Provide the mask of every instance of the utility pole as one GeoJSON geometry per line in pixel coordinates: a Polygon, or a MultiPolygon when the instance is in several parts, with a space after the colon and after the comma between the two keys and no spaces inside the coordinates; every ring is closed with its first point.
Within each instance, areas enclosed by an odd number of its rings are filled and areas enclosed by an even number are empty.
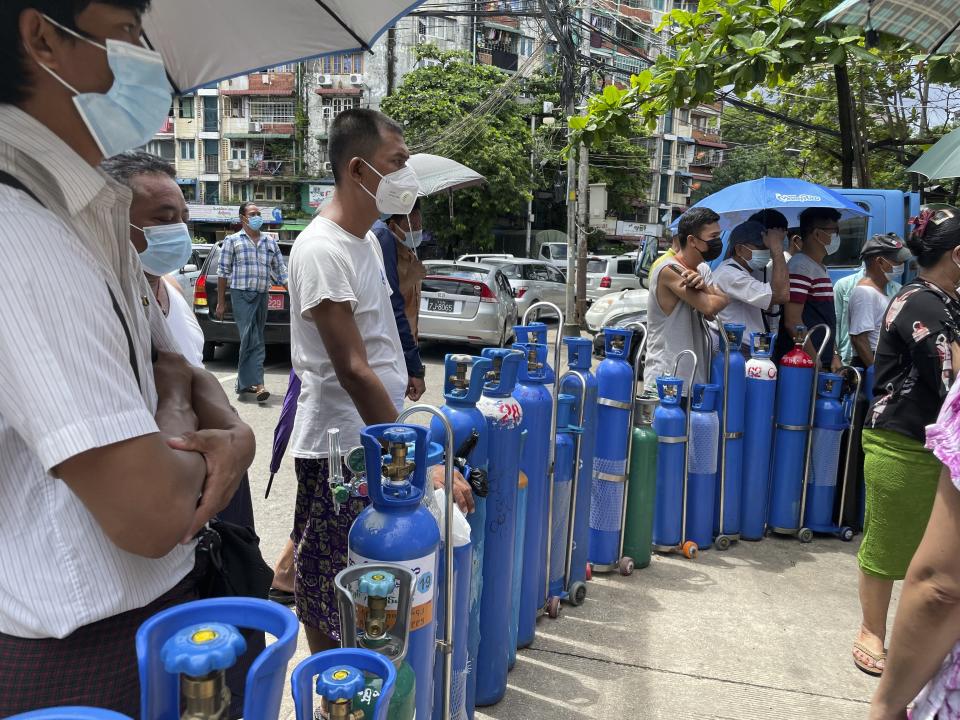
{"type": "MultiPolygon", "coordinates": [[[[579,144],[579,163],[577,204],[579,219],[577,231],[576,303],[576,312],[575,319],[579,328],[583,325],[586,308],[586,267],[588,246],[587,229],[589,222],[588,206],[589,202],[589,153],[584,143],[579,144]]],[[[590,36],[583,23],[589,23],[591,18],[592,0],[584,0],[582,20],[580,27],[581,39],[581,52],[589,64],[590,52],[590,36]]],[[[590,74],[589,70],[580,74],[584,97],[589,93],[590,74]]]]}
{"type": "MultiPolygon", "coordinates": [[[[533,195],[531,186],[531,194],[527,204],[526,235],[526,256],[531,258],[532,240],[533,208],[533,195]]],[[[530,163],[531,179],[533,179],[536,171],[535,162],[535,143],[536,121],[536,114],[532,114],[530,121],[531,142],[530,163]]]]}

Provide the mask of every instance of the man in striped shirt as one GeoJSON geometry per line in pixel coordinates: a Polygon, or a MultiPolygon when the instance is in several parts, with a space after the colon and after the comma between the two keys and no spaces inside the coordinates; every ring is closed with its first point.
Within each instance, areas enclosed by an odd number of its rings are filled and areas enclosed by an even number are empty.
{"type": "MultiPolygon", "coordinates": [[[[809,329],[817,325],[825,325],[829,328],[831,337],[819,359],[823,367],[836,370],[843,364],[835,350],[835,341],[837,324],[834,302],[833,286],[824,261],[827,256],[836,252],[840,245],[839,226],[840,213],[832,208],[813,207],[805,210],[799,215],[802,250],[791,257],[788,266],[790,278],[790,291],[789,302],[784,306],[776,343],[775,362],[779,361],[794,345],[795,327],[802,325],[809,329]]],[[[824,333],[816,332],[804,348],[812,358],[823,342],[824,333]]]]}

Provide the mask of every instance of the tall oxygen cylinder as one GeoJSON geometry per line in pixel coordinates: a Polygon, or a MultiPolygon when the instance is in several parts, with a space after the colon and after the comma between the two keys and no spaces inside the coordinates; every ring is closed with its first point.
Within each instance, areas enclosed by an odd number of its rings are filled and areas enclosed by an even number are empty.
{"type": "MultiPolygon", "coordinates": [[[[576,424],[574,413],[575,399],[572,395],[560,394],[558,398],[555,461],[555,470],[553,479],[554,495],[551,522],[552,526],[549,577],[549,595],[554,598],[560,598],[565,591],[565,566],[570,514],[570,506],[575,460],[575,451],[580,429],[576,424]]],[[[539,581],[543,584],[544,576],[542,570],[539,574],[539,581]]]]}
{"type": "Polygon", "coordinates": [[[720,386],[717,409],[721,430],[719,454],[718,482],[715,500],[714,532],[718,549],[727,549],[730,540],[739,538],[741,530],[741,497],[743,462],[743,442],[745,415],[745,362],[741,349],[745,325],[725,322],[720,340],[720,351],[714,355],[711,366],[711,383],[720,386]]]}
{"type": "Polygon", "coordinates": [[[656,484],[657,462],[657,436],[652,427],[654,415],[657,405],[657,396],[645,394],[635,400],[637,406],[634,415],[634,426],[632,430],[632,447],[628,481],[627,521],[624,530],[624,555],[632,558],[638,568],[646,567],[650,564],[656,484]]]}
{"type": "Polygon", "coordinates": [[[493,363],[478,406],[486,419],[489,445],[487,513],[480,622],[481,634],[476,670],[476,706],[495,705],[505,694],[510,652],[510,623],[505,621],[511,608],[517,496],[521,439],[522,407],[512,396],[520,366],[524,359],[523,354],[513,349],[485,348],[481,353],[493,363]]]}
{"type": "Polygon", "coordinates": [[[713,523],[718,470],[719,420],[717,409],[721,388],[714,384],[695,384],[691,393],[690,444],[688,461],[687,530],[687,537],[695,542],[700,549],[709,547],[713,539],[713,523]]]}
{"type": "MultiPolygon", "coordinates": [[[[589,517],[591,498],[591,484],[597,434],[598,390],[596,376],[591,372],[592,354],[592,343],[588,338],[566,337],[562,340],[568,347],[568,366],[570,370],[579,372],[587,380],[586,399],[584,407],[580,454],[579,479],[577,485],[576,505],[573,520],[574,545],[569,583],[583,583],[586,579],[589,540],[590,536],[589,517]]],[[[561,384],[560,391],[575,396],[574,417],[580,417],[579,399],[581,394],[579,379],[569,375],[561,384]]],[[[575,605],[583,599],[579,592],[570,598],[575,605]]]]}
{"type": "Polygon", "coordinates": [[[818,377],[818,397],[816,401],[812,430],[813,434],[807,500],[803,525],[816,532],[833,532],[838,531],[832,519],[843,433],[847,426],[846,411],[840,399],[843,388],[843,378],[839,375],[821,372],[818,377]]]}
{"type": "MultiPolygon", "coordinates": [[[[413,425],[384,424],[369,426],[361,431],[361,441],[364,449],[368,488],[371,503],[355,520],[348,534],[349,566],[390,562],[408,568],[417,578],[413,596],[407,658],[417,678],[416,697],[416,717],[427,718],[431,717],[433,700],[433,678],[436,642],[436,616],[434,609],[440,538],[440,532],[434,516],[421,504],[427,477],[428,429],[413,425]],[[413,444],[413,459],[408,455],[413,444]]],[[[391,603],[387,610],[396,610],[396,603],[391,603]]],[[[358,612],[365,612],[358,602],[358,612]]]]}
{"type": "Polygon", "coordinates": [[[524,362],[520,365],[519,380],[512,394],[523,410],[521,428],[525,433],[520,461],[521,476],[526,480],[525,500],[526,504],[524,535],[522,544],[522,565],[514,571],[520,578],[519,597],[517,613],[516,647],[526,647],[533,642],[538,612],[546,602],[544,581],[539,572],[545,558],[549,499],[548,463],[553,405],[552,393],[548,386],[547,362],[548,346],[541,343],[518,343],[513,347],[524,353],[524,362]]]}
{"type": "Polygon", "coordinates": [[[627,471],[628,446],[631,438],[630,415],[635,392],[633,368],[630,361],[632,330],[620,328],[604,328],[605,357],[598,365],[596,373],[598,393],[596,452],[593,467],[590,519],[589,561],[594,571],[608,572],[616,569],[620,560],[619,553],[622,512],[627,471]]]}
{"type": "Polygon", "coordinates": [[[686,461],[686,414],[680,405],[682,395],[683,379],[665,376],[657,378],[657,388],[660,402],[654,413],[652,428],[658,441],[656,471],[655,510],[653,522],[653,544],[656,549],[667,550],[680,545],[682,529],[684,468],[686,461]]]}
{"type": "MultiPolygon", "coordinates": [[[[488,470],[488,444],[487,421],[477,404],[481,397],[487,373],[493,367],[490,359],[461,354],[446,355],[444,370],[444,392],[445,404],[439,409],[447,418],[453,431],[457,467],[471,485],[475,508],[467,518],[471,532],[472,569],[469,596],[469,623],[467,649],[470,669],[475,669],[480,640],[480,609],[482,596],[485,528],[487,514],[488,470]]],[[[476,672],[472,671],[467,675],[466,700],[468,715],[472,719],[476,686],[476,672]]],[[[445,430],[438,419],[431,422],[431,438],[436,442],[444,442],[445,430]]]]}
{"type": "Polygon", "coordinates": [[[779,532],[791,532],[799,529],[806,443],[810,420],[809,413],[815,362],[802,348],[806,328],[797,327],[794,349],[785,355],[781,361],[777,386],[776,421],[768,524],[772,530],[779,532]]]}
{"type": "Polygon", "coordinates": [[[766,522],[766,510],[769,496],[770,460],[773,441],[774,413],[778,371],[771,359],[775,336],[769,333],[752,333],[750,342],[751,348],[751,359],[746,363],[745,416],[743,450],[746,461],[743,467],[743,478],[741,492],[741,537],[748,540],[762,540],[766,522]]]}

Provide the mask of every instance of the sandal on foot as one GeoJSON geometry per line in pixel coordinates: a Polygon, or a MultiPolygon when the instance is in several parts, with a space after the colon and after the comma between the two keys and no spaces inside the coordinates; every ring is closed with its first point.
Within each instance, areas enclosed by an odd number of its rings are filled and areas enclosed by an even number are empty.
{"type": "Polygon", "coordinates": [[[874,677],[880,677],[883,672],[883,668],[877,667],[877,663],[886,660],[886,650],[882,651],[878,654],[870,650],[864,645],[857,640],[853,645],[854,651],[858,651],[869,658],[873,663],[873,667],[861,660],[853,653],[853,659],[856,667],[864,673],[874,677]]]}
{"type": "Polygon", "coordinates": [[[295,602],[295,598],[294,593],[273,587],[270,587],[268,594],[268,599],[274,602],[287,606],[293,606],[295,602]]]}
{"type": "Polygon", "coordinates": [[[270,397],[270,393],[262,385],[254,389],[254,391],[256,394],[256,400],[259,402],[265,402],[270,397]]]}

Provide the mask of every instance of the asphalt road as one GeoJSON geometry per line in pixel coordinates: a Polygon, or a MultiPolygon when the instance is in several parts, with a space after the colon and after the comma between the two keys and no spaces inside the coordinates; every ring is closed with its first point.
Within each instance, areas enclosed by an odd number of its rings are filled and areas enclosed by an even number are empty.
{"type": "MultiPolygon", "coordinates": [[[[863,719],[876,681],[856,671],[851,660],[851,644],[860,620],[857,596],[856,544],[825,537],[803,546],[793,539],[773,538],[757,543],[737,543],[728,552],[706,551],[694,562],[673,555],[655,556],[650,566],[627,578],[595,575],[583,607],[565,609],[560,620],[541,619],[533,647],[520,652],[505,699],[494,707],[478,710],[477,717],[499,720],[584,720],[601,717],[619,717],[643,720],[710,718],[729,720],[830,718],[837,720],[863,719]]],[[[268,501],[264,499],[273,434],[291,368],[286,348],[270,348],[266,364],[266,383],[273,395],[266,404],[239,403],[239,414],[255,429],[259,450],[250,474],[259,535],[266,560],[272,563],[289,533],[296,488],[291,459],[284,460],[268,501]]],[[[422,351],[427,370],[425,402],[442,403],[442,360],[447,352],[477,352],[473,347],[429,344],[422,351]]],[[[231,392],[236,380],[236,351],[222,347],[208,366],[231,392]]],[[[292,703],[286,696],[280,718],[293,718],[292,703]]],[[[302,635],[294,663],[308,655],[302,635]]]]}

